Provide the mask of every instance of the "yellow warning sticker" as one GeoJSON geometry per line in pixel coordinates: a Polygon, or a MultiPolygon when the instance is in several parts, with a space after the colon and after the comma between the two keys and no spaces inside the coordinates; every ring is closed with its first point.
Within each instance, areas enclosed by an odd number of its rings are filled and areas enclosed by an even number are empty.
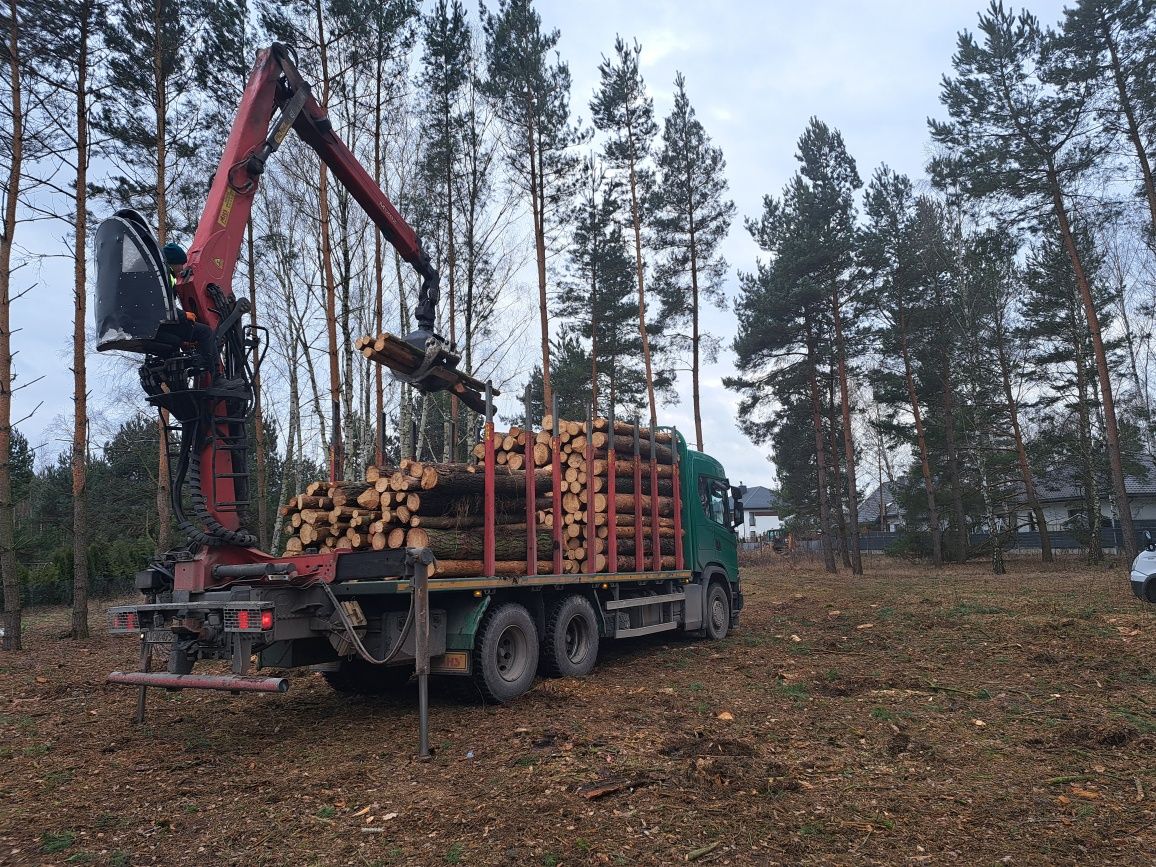
{"type": "Polygon", "coordinates": [[[235,192],[231,187],[226,189],[224,199],[218,217],[218,225],[223,228],[227,227],[235,198],[235,192]]]}

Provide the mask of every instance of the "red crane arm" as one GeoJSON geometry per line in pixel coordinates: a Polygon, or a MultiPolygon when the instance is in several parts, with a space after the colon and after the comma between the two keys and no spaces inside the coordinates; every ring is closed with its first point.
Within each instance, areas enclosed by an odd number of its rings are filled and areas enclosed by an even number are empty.
{"type": "MultiPolygon", "coordinates": [[[[423,296],[431,289],[436,292],[437,275],[416,234],[334,130],[329,119],[298,72],[286,47],[277,43],[259,52],[243,95],[214,178],[189,253],[186,273],[176,288],[183,307],[214,328],[220,320],[206,288],[213,283],[228,294],[259,180],[266,162],[292,128],[314,150],[407,262],[424,278],[423,296]],[[270,131],[270,124],[278,108],[282,113],[270,131]]],[[[431,303],[436,307],[436,294],[431,303]]]]}

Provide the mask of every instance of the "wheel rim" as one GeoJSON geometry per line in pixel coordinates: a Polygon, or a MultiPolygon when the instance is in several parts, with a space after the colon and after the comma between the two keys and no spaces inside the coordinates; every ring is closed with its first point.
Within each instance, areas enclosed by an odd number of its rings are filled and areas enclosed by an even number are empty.
{"type": "Polygon", "coordinates": [[[727,625],[728,619],[726,601],[724,595],[720,592],[716,592],[713,596],[710,613],[712,630],[716,634],[721,632],[727,625]]]}
{"type": "Polygon", "coordinates": [[[589,628],[584,618],[576,615],[570,618],[566,626],[564,634],[565,644],[565,653],[570,662],[576,664],[581,662],[585,659],[589,645],[589,628]]]}
{"type": "Polygon", "coordinates": [[[509,625],[500,634],[497,642],[496,653],[496,667],[500,677],[507,682],[517,682],[525,674],[528,658],[528,642],[524,632],[518,625],[509,625]]]}

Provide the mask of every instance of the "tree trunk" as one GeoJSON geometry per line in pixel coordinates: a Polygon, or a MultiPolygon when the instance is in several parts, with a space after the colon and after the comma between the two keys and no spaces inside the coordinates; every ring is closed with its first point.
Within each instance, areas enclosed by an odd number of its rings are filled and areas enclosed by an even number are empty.
{"type": "Polygon", "coordinates": [[[652,364],[648,332],[646,326],[646,307],[644,281],[644,270],[641,249],[641,219],[637,191],[636,161],[633,138],[631,136],[631,155],[629,169],[629,177],[631,197],[631,210],[636,262],[636,274],[638,290],[639,324],[643,355],[650,419],[651,426],[657,426],[657,413],[652,364]]]}
{"type": "Polygon", "coordinates": [[[848,528],[846,514],[843,504],[842,470],[840,456],[840,434],[836,416],[833,378],[828,377],[826,382],[827,390],[827,418],[829,427],[828,446],[831,471],[830,480],[830,491],[831,505],[838,531],[836,538],[838,555],[844,567],[853,568],[848,543],[848,528]]]}
{"type": "Polygon", "coordinates": [[[1074,345],[1077,377],[1077,408],[1079,419],[1079,439],[1082,463],[1082,479],[1084,491],[1084,501],[1085,517],[1089,535],[1089,545],[1088,558],[1090,563],[1100,563],[1103,559],[1103,554],[1100,529],[1100,511],[1095,458],[1091,432],[1091,418],[1088,377],[1078,334],[1074,345]]]}
{"type": "Polygon", "coordinates": [[[93,11],[90,3],[83,3],[77,11],[81,17],[76,86],[76,159],[74,239],[74,323],[73,336],[74,420],[71,459],[73,521],[72,536],[73,592],[71,619],[71,638],[80,640],[89,638],[88,607],[88,543],[86,499],[87,469],[87,435],[88,431],[85,334],[87,299],[86,273],[87,253],[87,174],[89,154],[88,141],[87,67],[89,55],[89,42],[93,11]]]}
{"type": "Polygon", "coordinates": [[[996,347],[1007,410],[1012,429],[1018,464],[1025,487],[1025,496],[1028,507],[1033,514],[1040,538],[1042,563],[1053,562],[1054,558],[1046,518],[1035,487],[1033,473],[1028,460],[1018,416],[1018,405],[1012,389],[1010,364],[1008,358],[1002,319],[997,322],[995,330],[996,347]]]}
{"type": "MultiPolygon", "coordinates": [[[[163,247],[167,238],[167,93],[160,38],[162,32],[163,2],[156,0],[153,10],[154,40],[152,57],[156,121],[156,174],[155,197],[157,213],[157,243],[163,247]]],[[[161,409],[158,425],[157,526],[157,548],[160,554],[171,548],[171,498],[167,427],[168,413],[161,409]]]]}
{"type": "MultiPolygon", "coordinates": [[[[375,333],[380,334],[384,332],[384,271],[382,233],[375,228],[373,232],[374,238],[374,311],[375,333]]],[[[383,366],[374,364],[374,403],[375,411],[374,422],[377,432],[375,452],[375,465],[382,465],[385,461],[384,455],[385,441],[384,417],[385,413],[383,366]]],[[[383,56],[380,52],[376,59],[376,95],[374,113],[374,179],[378,187],[382,187],[382,161],[381,148],[382,126],[382,74],[383,56]]]]}
{"type": "MultiPolygon", "coordinates": [[[[322,163],[319,170],[319,221],[322,271],[324,287],[330,398],[330,448],[330,480],[337,480],[343,477],[344,455],[342,432],[341,388],[337,331],[336,288],[332,260],[331,239],[329,225],[328,174],[326,165],[322,163]]],[[[322,79],[320,105],[322,111],[327,111],[330,82],[328,71],[328,53],[325,37],[322,2],[316,0],[315,9],[322,79]]]]}
{"type": "MultiPolygon", "coordinates": [[[[260,368],[261,348],[254,344],[252,359],[252,374],[254,398],[254,428],[258,534],[259,544],[262,550],[269,551],[270,525],[268,510],[267,441],[263,413],[260,368]]],[[[251,305],[250,322],[255,336],[258,322],[257,309],[257,294],[253,222],[251,217],[247,225],[247,247],[249,292],[251,305]]]]}
{"type": "Polygon", "coordinates": [[[23,157],[22,59],[20,54],[18,10],[16,0],[9,0],[8,62],[10,77],[11,116],[13,121],[11,156],[4,206],[3,233],[0,237],[0,572],[4,593],[4,633],[1,645],[4,650],[22,650],[20,586],[14,547],[15,533],[11,477],[11,447],[12,359],[10,317],[11,287],[11,258],[14,241],[23,157]]]}
{"type": "Polygon", "coordinates": [[[846,356],[842,327],[841,301],[836,287],[832,293],[832,298],[836,351],[837,373],[839,384],[843,427],[849,518],[850,525],[849,542],[852,571],[855,575],[863,574],[860,545],[856,479],[857,475],[854,438],[851,423],[849,388],[847,375],[846,356]]]}
{"type": "Polygon", "coordinates": [[[821,542],[825,569],[834,574],[837,570],[832,542],[832,532],[829,508],[826,459],[822,415],[818,388],[815,340],[809,319],[805,323],[808,360],[808,368],[807,373],[816,451],[817,485],[821,542]]]}
{"type": "Polygon", "coordinates": [[[535,139],[536,126],[531,117],[532,107],[528,107],[527,126],[528,151],[530,171],[531,204],[539,295],[539,309],[543,386],[543,406],[549,408],[552,404],[553,392],[551,382],[547,282],[545,236],[545,205],[543,198],[544,183],[541,177],[540,150],[535,139]]]}
{"type": "Polygon", "coordinates": [[[1119,98],[1121,110],[1125,117],[1128,137],[1135,151],[1141,171],[1144,191],[1150,214],[1152,231],[1156,234],[1156,188],[1149,156],[1142,137],[1131,98],[1128,94],[1124,74],[1118,53],[1118,48],[1102,6],[1097,6],[1101,35],[1109,52],[1110,67],[1119,98]]]}
{"type": "Polygon", "coordinates": [[[958,453],[956,442],[956,419],[954,386],[951,374],[950,360],[945,350],[941,348],[941,372],[943,387],[943,398],[945,447],[947,452],[949,480],[951,496],[952,522],[955,528],[956,546],[956,562],[965,562],[968,554],[969,536],[963,505],[958,453]]]}
{"type": "Polygon", "coordinates": [[[1054,167],[1049,164],[1048,171],[1055,213],[1059,224],[1062,240],[1071,261],[1087,319],[1092,342],[1103,406],[1105,431],[1113,488],[1119,514],[1120,528],[1126,555],[1130,560],[1136,556],[1137,548],[1133,522],[1124,474],[1110,373],[1097,312],[1089,281],[1076,245],[1054,167]]]}
{"type": "Polygon", "coordinates": [[[932,557],[934,565],[939,566],[943,564],[942,542],[939,524],[939,515],[930,467],[929,455],[919,402],[914,380],[907,338],[905,312],[901,309],[899,313],[900,346],[909,401],[911,405],[916,433],[922,474],[928,507],[928,521],[932,544],[932,557]]]}

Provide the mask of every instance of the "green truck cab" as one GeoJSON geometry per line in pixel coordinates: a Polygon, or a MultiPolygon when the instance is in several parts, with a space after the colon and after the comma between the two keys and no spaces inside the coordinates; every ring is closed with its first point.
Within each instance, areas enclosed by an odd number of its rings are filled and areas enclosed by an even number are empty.
{"type": "MultiPolygon", "coordinates": [[[[587,676],[594,669],[602,641],[633,638],[675,630],[718,641],[737,625],[743,603],[735,528],[743,521],[741,490],[732,487],[719,460],[691,449],[676,431],[683,568],[591,573],[428,578],[428,650],[431,673],[472,677],[485,700],[507,703],[530,689],[537,676],[587,676]]],[[[160,593],[149,603],[111,609],[113,632],[140,632],[145,645],[164,630],[146,630],[144,624],[183,623],[191,614],[207,626],[196,636],[180,638],[187,675],[196,659],[229,660],[236,675],[249,675],[254,655],[260,668],[287,669],[309,665],[340,693],[376,693],[396,688],[413,674],[417,651],[413,626],[414,579],[384,563],[406,551],[346,551],[337,559],[333,580],[304,586],[241,585],[180,596],[160,593]]],[[[287,679],[277,679],[279,690],[287,688],[287,679]]]]}

